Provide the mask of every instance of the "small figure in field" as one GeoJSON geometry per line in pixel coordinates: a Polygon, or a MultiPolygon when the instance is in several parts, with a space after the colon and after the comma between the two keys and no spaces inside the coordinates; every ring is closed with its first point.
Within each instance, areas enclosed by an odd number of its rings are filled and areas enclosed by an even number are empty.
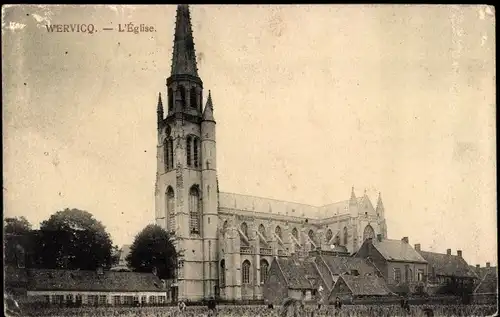
{"type": "Polygon", "coordinates": [[[342,308],[342,303],[339,297],[336,297],[334,304],[335,312],[335,316],[339,316],[341,308],[342,308]]]}
{"type": "Polygon", "coordinates": [[[186,308],[186,306],[184,302],[182,301],[180,301],[178,305],[178,308],[180,312],[184,312],[186,308]]]}

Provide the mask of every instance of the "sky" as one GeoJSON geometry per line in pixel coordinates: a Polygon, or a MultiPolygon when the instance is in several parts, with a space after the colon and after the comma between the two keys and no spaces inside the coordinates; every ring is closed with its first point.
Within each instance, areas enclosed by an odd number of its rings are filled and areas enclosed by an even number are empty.
{"type": "MultiPolygon", "coordinates": [[[[463,256],[471,265],[497,262],[495,99],[495,24],[493,7],[480,6],[338,5],[238,6],[192,5],[191,14],[199,72],[204,83],[205,97],[211,92],[217,124],[217,160],[220,190],[315,205],[322,205],[349,198],[352,185],[360,196],[365,189],[374,204],[380,191],[385,205],[389,239],[408,236],[411,244],[420,243],[423,250],[441,252],[463,250],[463,256]]],[[[166,94],[165,80],[170,74],[176,6],[2,6],[3,170],[4,217],[24,216],[36,227],[59,209],[76,208],[88,211],[104,224],[116,245],[129,244],[144,226],[154,222],[154,187],[156,167],[156,106],[159,92],[166,94]],[[92,24],[98,32],[50,33],[45,25],[66,24],[92,24]],[[153,25],[155,32],[139,33],[117,32],[118,24],[153,25]]]]}

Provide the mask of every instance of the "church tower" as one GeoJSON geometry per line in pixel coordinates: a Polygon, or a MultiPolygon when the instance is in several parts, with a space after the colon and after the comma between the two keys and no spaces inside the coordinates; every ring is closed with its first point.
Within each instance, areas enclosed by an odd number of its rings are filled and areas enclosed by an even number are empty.
{"type": "Polygon", "coordinates": [[[178,5],[176,19],[171,73],[166,82],[167,94],[166,109],[163,109],[163,101],[160,94],[158,101],[157,113],[158,121],[157,170],[155,197],[155,207],[156,223],[174,235],[176,250],[181,253],[177,274],[177,293],[173,295],[179,299],[201,300],[215,295],[218,278],[217,252],[218,200],[216,163],[215,124],[212,100],[210,93],[204,109],[202,105],[203,97],[203,83],[198,73],[189,9],[188,5],[178,5]]]}

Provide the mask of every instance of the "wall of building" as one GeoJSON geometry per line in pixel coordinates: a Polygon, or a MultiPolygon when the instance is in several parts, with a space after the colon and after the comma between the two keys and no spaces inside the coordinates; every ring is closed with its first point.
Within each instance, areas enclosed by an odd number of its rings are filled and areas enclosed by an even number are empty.
{"type": "Polygon", "coordinates": [[[284,299],[287,298],[288,294],[287,282],[281,271],[278,266],[277,262],[272,262],[269,272],[269,277],[262,287],[263,291],[263,296],[267,301],[276,305],[281,304],[284,299]]]}
{"type": "Polygon", "coordinates": [[[72,302],[75,303],[77,295],[82,297],[82,305],[86,305],[89,304],[89,295],[96,296],[106,296],[106,301],[101,305],[115,305],[114,298],[116,296],[120,296],[121,300],[120,305],[125,304],[124,297],[138,297],[139,302],[144,297],[146,297],[146,303],[152,303],[152,297],[156,297],[154,303],[160,303],[160,296],[162,299],[162,304],[167,302],[167,292],[100,292],[78,291],[33,291],[27,290],[27,296],[35,301],[46,302],[46,296],[50,296],[51,303],[58,304],[55,300],[55,296],[64,296],[64,303],[66,303],[68,295],[72,295],[72,302]]]}

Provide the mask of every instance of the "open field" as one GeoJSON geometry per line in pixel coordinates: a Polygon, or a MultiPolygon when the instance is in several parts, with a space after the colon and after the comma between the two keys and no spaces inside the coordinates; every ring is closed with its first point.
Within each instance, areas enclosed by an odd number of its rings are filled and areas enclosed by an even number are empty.
{"type": "MultiPolygon", "coordinates": [[[[315,307],[310,306],[306,307],[305,312],[298,317],[312,316],[313,311],[315,317],[344,316],[354,317],[367,316],[413,316],[417,317],[424,316],[424,308],[432,308],[435,317],[468,316],[489,316],[494,315],[497,310],[496,305],[419,305],[411,306],[411,311],[408,313],[403,312],[399,306],[393,305],[344,305],[340,311],[336,312],[332,306],[323,307],[320,311],[314,311],[315,307]]],[[[100,317],[108,316],[123,317],[127,316],[158,317],[189,317],[208,316],[208,310],[204,307],[187,307],[185,312],[180,313],[176,307],[83,307],[79,308],[47,308],[27,310],[23,312],[23,316],[35,316],[39,317],[52,316],[77,317],[100,317]]],[[[270,310],[265,306],[218,306],[218,317],[276,317],[280,316],[280,306],[270,310]]],[[[289,316],[294,315],[289,312],[289,316]]]]}

